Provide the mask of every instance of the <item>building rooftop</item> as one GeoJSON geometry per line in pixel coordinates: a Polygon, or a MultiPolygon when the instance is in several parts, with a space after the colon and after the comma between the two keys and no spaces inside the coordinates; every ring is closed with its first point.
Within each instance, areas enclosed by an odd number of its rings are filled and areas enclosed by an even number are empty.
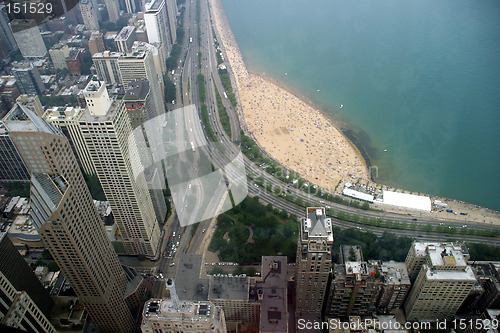
{"type": "Polygon", "coordinates": [[[124,26],[117,36],[115,40],[116,41],[126,41],[130,36],[135,29],[135,27],[131,26],[124,26]]]}
{"type": "Polygon", "coordinates": [[[171,300],[159,299],[150,299],[145,304],[143,314],[146,318],[156,317],[157,319],[186,321],[187,320],[192,322],[201,321],[205,322],[209,318],[215,319],[215,316],[219,310],[210,302],[201,301],[181,301],[179,309],[175,308],[174,304],[171,300]]]}
{"type": "Polygon", "coordinates": [[[57,107],[54,107],[46,110],[43,116],[43,118],[49,121],[55,121],[59,120],[60,121],[77,119],[80,114],[81,116],[81,114],[83,110],[79,107],[75,107],[69,106],[67,107],[61,106],[57,107]]]}
{"type": "Polygon", "coordinates": [[[261,302],[260,332],[287,332],[287,258],[282,256],[262,256],[262,280],[256,283],[256,289],[258,297],[261,302]]]}
{"type": "Polygon", "coordinates": [[[35,113],[24,106],[16,103],[16,104],[7,115],[3,118],[3,122],[6,127],[8,131],[23,132],[36,131],[43,132],[51,134],[60,135],[64,135],[56,127],[48,123],[38,116],[35,113]]]}
{"type": "Polygon", "coordinates": [[[465,259],[463,254],[461,246],[450,243],[446,244],[429,244],[427,247],[427,254],[430,262],[432,266],[436,267],[441,266],[446,266],[465,267],[467,264],[466,257],[465,259]]]}
{"type": "Polygon", "coordinates": [[[149,3],[149,6],[146,11],[147,13],[157,11],[164,2],[164,0],[154,0],[149,3]]]}
{"type": "Polygon", "coordinates": [[[244,276],[215,275],[210,277],[208,300],[220,299],[241,300],[247,301],[249,299],[249,295],[250,277],[244,276]]]}
{"type": "Polygon", "coordinates": [[[363,261],[363,256],[361,247],[357,245],[342,245],[341,248],[341,263],[345,263],[350,261],[353,262],[359,262],[363,261]]]}
{"type": "Polygon", "coordinates": [[[425,271],[427,280],[442,281],[447,281],[451,280],[458,281],[464,281],[475,282],[477,281],[473,271],[470,266],[466,266],[464,270],[443,270],[433,269],[428,266],[424,264],[422,267],[425,271]]]}
{"type": "Polygon", "coordinates": [[[135,79],[129,83],[124,97],[125,101],[144,100],[145,100],[147,96],[149,93],[149,83],[147,80],[143,79],[135,79]]]}
{"type": "Polygon", "coordinates": [[[176,276],[181,276],[183,279],[177,279],[176,284],[176,290],[180,299],[185,299],[203,301],[208,300],[209,282],[208,278],[200,279],[200,273],[202,261],[202,255],[194,254],[181,254],[177,269],[176,276]]]}
{"type": "Polygon", "coordinates": [[[307,233],[307,237],[326,237],[329,241],[333,241],[333,235],[332,228],[331,219],[326,216],[325,207],[308,207],[306,210],[306,217],[303,223],[303,232],[307,233]]]}
{"type": "Polygon", "coordinates": [[[396,285],[401,284],[410,284],[410,281],[406,265],[404,262],[388,261],[390,262],[383,262],[381,268],[383,279],[386,284],[392,284],[396,285]]]}

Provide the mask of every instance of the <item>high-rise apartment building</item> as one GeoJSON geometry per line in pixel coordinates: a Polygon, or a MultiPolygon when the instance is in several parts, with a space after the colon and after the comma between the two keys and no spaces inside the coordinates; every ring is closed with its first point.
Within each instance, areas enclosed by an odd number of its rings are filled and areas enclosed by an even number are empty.
{"type": "Polygon", "coordinates": [[[42,95],[45,91],[45,87],[40,76],[38,69],[33,64],[29,63],[14,63],[14,67],[12,69],[12,73],[16,79],[17,84],[22,94],[35,95],[42,95]]]}
{"type": "Polygon", "coordinates": [[[46,56],[47,50],[38,26],[35,20],[16,19],[9,23],[14,35],[15,39],[23,57],[28,58],[40,58],[46,56]]]}
{"type": "Polygon", "coordinates": [[[105,0],[104,2],[106,6],[109,18],[110,21],[114,23],[118,20],[119,16],[119,4],[118,0],[105,0]]]}
{"type": "Polygon", "coordinates": [[[101,53],[95,53],[92,58],[99,80],[104,81],[108,84],[113,84],[122,82],[118,65],[118,60],[123,54],[109,51],[105,51],[101,53]]]}
{"type": "Polygon", "coordinates": [[[123,53],[127,53],[131,51],[133,45],[136,40],[135,33],[135,27],[131,26],[126,26],[122,28],[122,29],[118,34],[116,38],[115,37],[115,42],[117,46],[119,52],[123,53]]]}
{"type": "Polygon", "coordinates": [[[79,166],[83,173],[87,175],[96,175],[96,172],[79,126],[78,121],[85,109],[78,107],[66,107],[62,106],[48,109],[45,113],[43,117],[46,121],[58,127],[61,131],[68,139],[72,150],[79,166]]]}
{"type": "Polygon", "coordinates": [[[420,269],[412,289],[409,293],[406,301],[404,305],[407,320],[448,319],[452,318],[477,282],[477,280],[471,267],[467,264],[467,260],[463,253],[462,246],[451,243],[421,243],[415,242],[412,246],[407,258],[408,271],[414,271],[415,267],[420,264],[416,258],[421,256],[421,253],[425,253],[425,260],[420,269]]]}
{"type": "Polygon", "coordinates": [[[105,51],[104,41],[102,32],[97,31],[93,31],[89,39],[89,50],[92,56],[97,53],[101,53],[105,51]]]}
{"type": "Polygon", "coordinates": [[[146,133],[145,122],[152,119],[157,115],[151,95],[148,80],[137,79],[130,82],[127,88],[125,95],[123,99],[128,116],[131,124],[132,130],[136,130],[139,126],[143,134],[140,136],[145,138],[141,146],[138,143],[138,152],[143,166],[147,166],[144,171],[145,178],[148,184],[149,191],[158,221],[163,222],[167,212],[167,208],[163,191],[166,187],[165,186],[163,167],[155,163],[150,148],[146,133]]]}
{"type": "Polygon", "coordinates": [[[341,247],[342,264],[335,266],[330,286],[328,290],[325,308],[325,315],[328,317],[338,317],[345,318],[352,315],[365,315],[375,310],[375,302],[378,296],[379,288],[381,282],[377,274],[378,268],[378,262],[366,262],[362,261],[361,247],[346,245],[341,247]]]}
{"type": "Polygon", "coordinates": [[[158,115],[165,113],[162,72],[157,67],[155,63],[155,58],[158,57],[158,50],[153,46],[149,44],[140,42],[135,42],[130,52],[119,57],[118,62],[118,66],[122,84],[127,88],[130,82],[136,79],[146,79],[149,81],[152,98],[158,115]]]}
{"type": "Polygon", "coordinates": [[[325,207],[308,207],[306,210],[306,217],[301,221],[300,225],[296,265],[296,308],[298,312],[304,312],[317,313],[321,312],[331,266],[332,262],[331,252],[334,239],[333,234],[331,219],[326,216],[325,207]]]}
{"type": "MultiPolygon", "coordinates": [[[[14,286],[0,270],[0,294],[1,298],[0,305],[0,325],[14,328],[18,330],[39,333],[56,333],[55,329],[46,316],[38,307],[26,291],[16,289],[14,286]]],[[[33,271],[29,272],[34,276],[33,271]]],[[[41,282],[35,281],[39,284],[41,282]]]]}
{"type": "Polygon", "coordinates": [[[49,49],[49,53],[53,64],[56,69],[62,69],[66,68],[66,58],[70,56],[70,51],[69,47],[65,44],[59,44],[61,43],[54,45],[53,47],[49,49]]]}
{"type": "Polygon", "coordinates": [[[157,48],[150,44],[142,42],[135,42],[128,53],[121,53],[105,51],[104,53],[97,53],[93,55],[93,60],[99,80],[103,81],[107,84],[113,84],[118,83],[123,84],[126,90],[131,81],[138,79],[147,79],[150,86],[150,92],[155,109],[158,115],[162,115],[165,111],[163,87],[163,79],[158,50],[157,48]]]}
{"type": "Polygon", "coordinates": [[[115,220],[122,238],[125,251],[129,254],[144,254],[154,257],[157,253],[161,233],[144,173],[135,176],[132,168],[140,165],[141,160],[135,144],[129,119],[123,101],[114,100],[109,97],[104,83],[96,79],[89,82],[83,93],[86,101],[87,107],[79,120],[79,125],[99,179],[107,199],[110,203],[115,220]]]}
{"type": "Polygon", "coordinates": [[[72,152],[67,138],[54,126],[48,123],[23,106],[17,105],[4,117],[4,123],[32,175],[31,182],[31,217],[46,247],[50,252],[78,297],[84,304],[92,319],[102,332],[131,332],[134,326],[132,315],[124,300],[127,280],[111,244],[106,235],[105,230],[72,152]]]}
{"type": "Polygon", "coordinates": [[[227,331],[224,313],[222,309],[216,306],[212,302],[206,301],[196,301],[186,300],[180,301],[176,291],[174,282],[168,279],[167,284],[171,297],[170,299],[150,299],[144,306],[141,330],[144,333],[157,333],[180,332],[190,333],[201,332],[226,333],[227,331]]]}
{"type": "MultiPolygon", "coordinates": [[[[153,0],[146,5],[146,9],[144,13],[144,20],[146,25],[149,43],[161,43],[160,49],[159,51],[163,53],[165,59],[167,58],[171,51],[173,43],[175,43],[175,39],[171,38],[175,35],[175,29],[173,35],[171,31],[171,25],[169,22],[169,6],[165,3],[171,0],[153,0]]],[[[175,21],[173,25],[175,28],[175,21]]]]}
{"type": "Polygon", "coordinates": [[[79,7],[86,30],[99,30],[99,24],[97,6],[94,2],[94,0],[79,0],[79,7]]]}
{"type": "Polygon", "coordinates": [[[381,280],[380,291],[376,305],[377,309],[382,312],[387,313],[402,306],[411,288],[411,284],[405,263],[390,261],[388,262],[383,262],[380,268],[381,272],[380,274],[381,280]]]}
{"type": "MultiPolygon", "coordinates": [[[[412,245],[405,260],[410,280],[413,282],[418,275],[423,265],[428,260],[427,245],[431,245],[436,246],[441,243],[419,243],[417,242],[412,245]]],[[[462,244],[455,244],[454,247],[458,247],[459,246],[463,256],[466,261],[470,259],[470,256],[466,247],[462,244]]]]}

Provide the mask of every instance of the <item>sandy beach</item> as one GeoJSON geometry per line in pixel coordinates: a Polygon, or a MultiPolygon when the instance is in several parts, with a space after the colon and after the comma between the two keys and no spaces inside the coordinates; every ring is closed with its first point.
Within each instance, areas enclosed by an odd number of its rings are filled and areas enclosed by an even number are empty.
{"type": "Polygon", "coordinates": [[[264,78],[249,72],[246,67],[220,2],[216,0],[211,0],[212,15],[227,58],[235,78],[243,116],[247,132],[277,161],[284,166],[297,172],[306,180],[332,192],[339,183],[353,177],[368,180],[368,168],[359,151],[321,112],[303,101],[290,92],[264,78]]]}
{"type": "MultiPolygon", "coordinates": [[[[213,22],[217,31],[226,61],[231,71],[241,108],[239,112],[240,121],[245,132],[253,137],[260,146],[280,164],[300,174],[304,179],[325,189],[332,193],[341,193],[346,182],[360,182],[372,187],[382,187],[400,192],[410,193],[411,191],[391,188],[370,181],[368,168],[360,152],[329,119],[316,109],[285,89],[265,78],[248,71],[226,16],[220,0],[209,0],[213,22]]],[[[500,225],[500,213],[492,210],[457,200],[437,198],[447,202],[448,206],[456,212],[467,212],[467,215],[453,215],[446,212],[420,212],[388,206],[378,207],[387,211],[412,214],[416,216],[457,220],[461,222],[474,221],[500,225]]]]}

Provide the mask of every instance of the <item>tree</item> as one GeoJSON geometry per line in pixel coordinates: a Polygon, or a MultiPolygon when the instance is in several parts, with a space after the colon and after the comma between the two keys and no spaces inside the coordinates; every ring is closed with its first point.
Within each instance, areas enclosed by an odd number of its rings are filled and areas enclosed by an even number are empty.
{"type": "Polygon", "coordinates": [[[54,261],[53,261],[49,263],[47,267],[50,272],[56,272],[60,270],[60,269],[56,262],[54,261]]]}

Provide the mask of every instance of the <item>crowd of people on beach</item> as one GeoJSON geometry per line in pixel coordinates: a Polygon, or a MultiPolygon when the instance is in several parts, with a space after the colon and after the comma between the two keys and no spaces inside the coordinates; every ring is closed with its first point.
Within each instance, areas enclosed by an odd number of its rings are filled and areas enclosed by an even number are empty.
{"type": "Polygon", "coordinates": [[[368,178],[368,172],[366,164],[357,150],[344,136],[320,111],[315,109],[284,89],[262,77],[248,72],[220,2],[216,0],[211,3],[217,8],[213,12],[220,38],[224,48],[225,58],[229,61],[229,65],[235,77],[244,118],[244,122],[250,135],[278,162],[302,175],[305,179],[318,184],[337,184],[340,180],[353,174],[360,178],[368,178]]]}
{"type": "MultiPolygon", "coordinates": [[[[232,72],[236,85],[235,89],[241,105],[240,122],[244,131],[254,139],[271,156],[282,165],[298,173],[306,180],[330,191],[342,192],[344,186],[338,186],[354,179],[371,183],[368,168],[363,158],[357,149],[320,111],[315,109],[285,89],[263,77],[249,72],[246,67],[244,61],[220,0],[210,0],[218,38],[222,45],[227,67],[232,72]]],[[[467,211],[470,220],[493,223],[498,223],[498,212],[458,201],[453,199],[453,203],[467,211]]],[[[441,215],[446,213],[433,212],[441,215]]],[[[445,199],[450,203],[450,199],[445,199]]]]}

